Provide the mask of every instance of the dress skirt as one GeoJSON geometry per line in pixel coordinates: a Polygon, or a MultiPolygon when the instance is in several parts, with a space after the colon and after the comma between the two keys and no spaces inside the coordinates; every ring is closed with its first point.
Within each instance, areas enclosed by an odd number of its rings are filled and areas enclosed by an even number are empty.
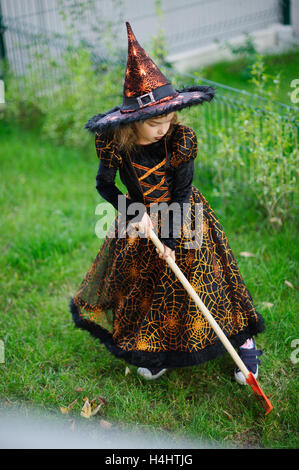
{"type": "MultiPolygon", "coordinates": [[[[215,358],[225,353],[225,348],[204,316],[166,262],[157,255],[155,244],[148,238],[133,235],[127,232],[119,236],[123,229],[119,218],[116,216],[110,227],[98,253],[75,295],[70,301],[70,307],[75,325],[88,331],[93,336],[99,339],[114,356],[136,366],[145,367],[170,368],[192,366],[215,358]]],[[[224,231],[208,202],[196,187],[192,185],[187,214],[175,249],[176,263],[193,287],[234,347],[240,346],[250,337],[264,331],[264,320],[254,307],[251,295],[245,285],[224,231]]],[[[157,211],[157,215],[151,216],[156,234],[161,235],[161,217],[157,211]]]]}

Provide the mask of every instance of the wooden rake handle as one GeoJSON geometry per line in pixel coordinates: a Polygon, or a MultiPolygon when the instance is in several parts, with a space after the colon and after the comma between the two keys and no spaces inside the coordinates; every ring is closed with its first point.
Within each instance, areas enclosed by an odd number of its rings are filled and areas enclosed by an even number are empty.
{"type": "MultiPolygon", "coordinates": [[[[247,368],[213,317],[180,269],[172,258],[169,255],[166,259],[167,264],[169,265],[174,272],[176,276],[181,282],[189,294],[201,311],[234,361],[246,378],[246,383],[250,385],[255,395],[259,400],[266,411],[266,416],[273,408],[273,407],[269,399],[263,391],[252,373],[247,368]]],[[[150,229],[149,236],[154,244],[163,255],[164,252],[164,247],[163,245],[152,229],[150,229]]]]}
{"type": "MultiPolygon", "coordinates": [[[[231,344],[215,320],[194,289],[180,269],[172,258],[169,255],[166,259],[167,264],[169,265],[174,272],[176,276],[181,282],[189,294],[201,311],[207,320],[234,361],[247,379],[250,373],[244,363],[231,344]]],[[[164,246],[151,228],[149,235],[152,241],[161,253],[164,253],[164,246]]]]}

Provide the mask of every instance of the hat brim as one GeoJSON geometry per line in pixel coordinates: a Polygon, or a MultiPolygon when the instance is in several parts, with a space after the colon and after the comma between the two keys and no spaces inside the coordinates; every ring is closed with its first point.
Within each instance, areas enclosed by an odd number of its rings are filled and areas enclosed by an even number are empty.
{"type": "Polygon", "coordinates": [[[102,131],[106,129],[138,121],[142,121],[161,114],[168,113],[181,110],[188,107],[206,102],[210,102],[215,96],[215,89],[211,86],[193,86],[180,90],[176,90],[178,95],[167,101],[151,105],[132,112],[121,112],[120,107],[116,107],[104,114],[99,114],[92,117],[84,127],[93,133],[102,131]]]}

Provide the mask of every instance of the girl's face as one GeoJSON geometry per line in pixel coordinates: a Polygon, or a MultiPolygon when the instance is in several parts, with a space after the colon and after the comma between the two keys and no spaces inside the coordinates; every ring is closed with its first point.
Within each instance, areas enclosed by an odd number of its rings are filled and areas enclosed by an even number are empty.
{"type": "Polygon", "coordinates": [[[156,142],[162,138],[166,134],[169,129],[172,119],[174,115],[174,111],[166,116],[162,117],[157,116],[147,120],[143,122],[135,122],[135,126],[138,140],[138,144],[143,145],[148,145],[152,143],[156,142]]]}

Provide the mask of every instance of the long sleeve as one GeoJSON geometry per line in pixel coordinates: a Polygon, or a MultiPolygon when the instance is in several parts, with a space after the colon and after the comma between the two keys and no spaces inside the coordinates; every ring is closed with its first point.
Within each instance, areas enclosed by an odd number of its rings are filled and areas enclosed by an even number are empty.
{"type": "Polygon", "coordinates": [[[99,194],[106,200],[113,205],[116,210],[118,210],[118,196],[124,196],[124,195],[115,184],[115,180],[117,171],[117,169],[113,167],[107,167],[101,159],[99,166],[96,178],[96,188],[99,194]]]}
{"type": "MultiPolygon", "coordinates": [[[[133,201],[122,193],[116,185],[115,182],[117,171],[122,162],[121,156],[117,152],[117,148],[113,140],[108,138],[102,134],[97,133],[95,137],[95,142],[97,154],[100,161],[96,178],[96,188],[99,194],[106,200],[113,205],[116,210],[121,212],[122,216],[124,216],[126,221],[130,221],[136,214],[128,215],[129,208],[133,201]],[[122,204],[119,206],[119,195],[122,199],[122,204]]],[[[137,220],[141,219],[143,212],[138,215],[137,220]]]]}

